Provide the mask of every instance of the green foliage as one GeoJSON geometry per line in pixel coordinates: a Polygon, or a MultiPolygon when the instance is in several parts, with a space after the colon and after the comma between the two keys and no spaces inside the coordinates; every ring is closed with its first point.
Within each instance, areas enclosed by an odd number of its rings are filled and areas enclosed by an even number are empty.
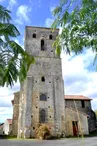
{"type": "Polygon", "coordinates": [[[67,53],[73,52],[77,54],[77,53],[81,53],[83,51],[83,47],[90,48],[92,48],[93,52],[95,52],[95,60],[97,57],[97,2],[93,0],[60,0],[60,5],[55,8],[53,12],[54,16],[55,16],[55,20],[52,25],[53,26],[51,27],[55,29],[58,25],[58,27],[62,27],[62,31],[60,35],[59,35],[54,43],[54,47],[56,47],[57,53],[60,54],[60,53],[63,48],[66,52],[67,53]],[[61,46],[60,48],[60,52],[59,50],[59,46],[61,46]]]}
{"type": "Polygon", "coordinates": [[[42,139],[43,140],[44,139],[48,139],[52,136],[51,135],[49,128],[46,124],[39,124],[37,127],[36,131],[35,132],[35,138],[42,139]]]}
{"type": "Polygon", "coordinates": [[[18,36],[20,35],[20,34],[18,30],[14,25],[10,23],[11,18],[10,15],[10,11],[8,10],[4,7],[0,5],[0,86],[4,86],[6,83],[7,87],[9,85],[11,86],[15,83],[13,82],[17,82],[18,77],[20,81],[22,81],[26,78],[27,72],[32,62],[33,64],[34,62],[34,57],[31,56],[26,52],[24,50],[21,46],[11,39],[18,36]]]}
{"type": "Polygon", "coordinates": [[[95,110],[96,119],[97,121],[97,110],[95,110]]]}

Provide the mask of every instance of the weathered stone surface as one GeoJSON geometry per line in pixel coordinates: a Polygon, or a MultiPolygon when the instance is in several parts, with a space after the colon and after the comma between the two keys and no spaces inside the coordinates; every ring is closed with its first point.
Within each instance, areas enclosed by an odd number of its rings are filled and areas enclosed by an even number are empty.
{"type": "Polygon", "coordinates": [[[88,135],[89,134],[88,123],[87,115],[85,113],[78,111],[77,111],[72,108],[67,108],[65,109],[66,115],[66,136],[74,136],[73,130],[73,126],[72,122],[75,121],[78,123],[78,135],[88,135]]]}
{"type": "Polygon", "coordinates": [[[84,108],[82,107],[81,100],[70,100],[66,99],[65,102],[65,107],[73,108],[74,110],[78,109],[77,110],[82,113],[87,115],[88,124],[88,128],[89,132],[91,132],[95,130],[96,128],[96,117],[94,112],[91,107],[91,100],[84,100],[85,106],[84,108]]]}
{"type": "Polygon", "coordinates": [[[14,99],[13,110],[13,114],[12,127],[12,134],[13,136],[17,136],[18,130],[18,124],[19,110],[19,104],[20,96],[20,92],[16,92],[15,94],[14,92],[14,99]]]}
{"type": "Polygon", "coordinates": [[[92,110],[91,109],[91,105],[90,101],[85,101],[85,108],[82,108],[81,101],[82,100],[78,100],[77,99],[75,103],[74,100],[64,100],[64,86],[62,76],[62,71],[61,60],[59,56],[56,56],[55,52],[55,48],[52,48],[52,44],[58,34],[58,29],[57,29],[53,32],[48,28],[31,27],[27,26],[25,32],[25,49],[29,54],[34,56],[35,58],[35,64],[31,64],[29,71],[28,71],[26,80],[22,83],[21,84],[20,93],[15,93],[14,99],[13,112],[13,135],[16,135],[21,138],[25,138],[34,137],[35,133],[35,131],[40,122],[40,112],[43,108],[44,109],[46,114],[45,123],[48,125],[51,132],[55,136],[63,134],[64,135],[73,135],[73,129],[72,124],[73,120],[78,122],[79,134],[81,133],[81,129],[83,129],[84,134],[87,134],[92,131],[95,127],[95,116],[92,110]],[[40,96],[41,94],[45,94],[46,98],[46,100],[40,100],[40,96]],[[41,40],[44,40],[44,50],[41,50],[41,40]],[[34,33],[36,34],[36,38],[32,38],[34,33]],[[52,39],[48,38],[52,33],[52,39]],[[81,128],[80,126],[80,121],[81,120],[82,126],[81,128]],[[78,115],[76,109],[79,111],[79,116],[78,115]],[[81,119],[79,120],[78,116],[81,119]],[[71,115],[73,114],[74,116],[71,115]],[[71,118],[70,120],[68,119],[71,118]],[[88,128],[89,125],[89,130],[88,128]]]}
{"type": "Polygon", "coordinates": [[[35,64],[32,64],[29,70],[27,75],[27,79],[25,81],[21,86],[20,97],[20,105],[19,118],[18,125],[19,123],[18,132],[18,137],[22,137],[26,138],[34,136],[34,132],[38,125],[40,121],[39,120],[39,111],[44,108],[46,111],[46,122],[47,124],[50,128],[53,135],[55,135],[60,132],[61,134],[64,130],[65,132],[64,124],[63,120],[65,115],[64,102],[64,87],[62,77],[61,59],[57,56],[55,54],[54,48],[52,48],[52,44],[58,34],[58,29],[57,29],[53,32],[51,32],[51,29],[44,28],[26,27],[25,36],[25,50],[29,53],[35,57],[35,64]],[[40,96],[41,94],[45,94],[48,100],[44,101],[40,101],[40,96]],[[41,42],[42,38],[44,41],[44,49],[46,50],[41,50],[41,42]],[[51,33],[52,35],[52,40],[48,38],[51,33]],[[46,81],[42,82],[41,78],[44,77],[46,81]],[[33,33],[36,33],[36,38],[33,38],[33,33]]]}

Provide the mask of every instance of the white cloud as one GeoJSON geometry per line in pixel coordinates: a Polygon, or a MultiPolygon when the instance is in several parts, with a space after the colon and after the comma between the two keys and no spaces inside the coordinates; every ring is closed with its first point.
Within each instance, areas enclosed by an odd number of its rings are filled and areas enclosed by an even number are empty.
{"type": "Polygon", "coordinates": [[[12,100],[14,99],[14,94],[12,93],[19,91],[20,90],[20,86],[18,81],[12,88],[10,87],[1,87],[0,90],[0,122],[5,122],[3,121],[9,118],[12,118],[13,109],[11,101],[12,100]]]}
{"type": "Polygon", "coordinates": [[[0,107],[0,115],[7,115],[8,113],[8,115],[12,114],[12,108],[6,107],[0,107]]]}
{"type": "MultiPolygon", "coordinates": [[[[11,87],[13,88],[9,87],[4,87],[0,88],[0,104],[1,105],[1,103],[4,103],[4,105],[6,104],[11,105],[11,101],[14,97],[13,93],[19,91],[20,89],[19,83],[16,83],[15,86],[11,87]]],[[[6,106],[4,106],[4,107],[5,107],[6,106]]],[[[1,107],[1,106],[0,106],[0,107],[1,107]]]]}
{"type": "Polygon", "coordinates": [[[13,99],[13,95],[10,96],[6,95],[5,96],[1,97],[3,96],[0,96],[0,122],[4,122],[6,119],[11,118],[12,118],[13,109],[11,101],[13,99]]]}
{"type": "MultiPolygon", "coordinates": [[[[63,53],[62,53],[61,57],[62,55],[62,65],[63,75],[65,87],[65,94],[72,95],[77,94],[82,95],[95,99],[97,96],[97,73],[96,71],[88,70],[89,65],[91,64],[91,68],[90,66],[91,69],[93,65],[92,62],[93,64],[94,55],[92,51],[91,50],[87,50],[85,53],[75,56],[73,54],[70,56],[63,53]]],[[[93,108],[97,108],[93,103],[92,106],[93,104],[93,108]]],[[[96,103],[97,105],[97,102],[96,103]]]]}
{"type": "Polygon", "coordinates": [[[29,16],[29,12],[31,12],[31,8],[26,5],[22,5],[20,6],[19,6],[16,14],[17,16],[16,23],[20,24],[20,25],[25,23],[26,22],[30,22],[29,16]]]}
{"type": "MultiPolygon", "coordinates": [[[[91,101],[93,110],[97,110],[97,98],[96,98],[91,101]]],[[[97,95],[97,94],[96,93],[96,95],[97,95]]]]}
{"type": "Polygon", "coordinates": [[[52,24],[54,20],[51,18],[47,18],[45,22],[46,27],[51,27],[52,24]]]}
{"type": "Polygon", "coordinates": [[[13,108],[11,107],[0,107],[0,122],[3,122],[7,119],[12,119],[13,108]]]}
{"type": "Polygon", "coordinates": [[[7,8],[10,9],[14,8],[12,7],[14,6],[18,3],[17,2],[16,0],[9,0],[9,4],[7,8]]]}
{"type": "Polygon", "coordinates": [[[55,6],[51,6],[50,9],[51,14],[52,12],[56,7],[55,6]]]}

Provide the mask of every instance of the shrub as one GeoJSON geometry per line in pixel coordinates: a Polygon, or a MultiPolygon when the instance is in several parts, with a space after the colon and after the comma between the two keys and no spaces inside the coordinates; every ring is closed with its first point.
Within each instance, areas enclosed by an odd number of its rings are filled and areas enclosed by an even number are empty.
{"type": "Polygon", "coordinates": [[[42,140],[45,139],[50,139],[51,137],[51,133],[49,127],[45,124],[39,124],[35,132],[35,138],[42,139],[42,140]]]}

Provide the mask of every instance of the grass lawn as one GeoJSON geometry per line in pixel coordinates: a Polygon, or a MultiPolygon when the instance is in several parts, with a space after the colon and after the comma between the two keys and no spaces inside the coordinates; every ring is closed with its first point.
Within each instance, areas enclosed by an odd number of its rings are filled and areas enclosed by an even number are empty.
{"type": "MultiPolygon", "coordinates": [[[[84,137],[82,138],[89,137],[93,137],[97,136],[97,130],[95,131],[90,133],[89,135],[85,136],[74,137],[70,136],[65,138],[80,138],[84,137]]],[[[22,138],[18,138],[15,136],[8,135],[4,135],[3,134],[2,139],[8,139],[12,140],[10,139],[15,140],[16,138],[16,140],[20,139],[19,140],[21,139],[22,141],[22,138]]],[[[36,139],[30,138],[27,140],[33,140],[31,139],[35,140],[36,139]]],[[[64,138],[59,138],[62,139],[66,139],[64,138]]]]}

